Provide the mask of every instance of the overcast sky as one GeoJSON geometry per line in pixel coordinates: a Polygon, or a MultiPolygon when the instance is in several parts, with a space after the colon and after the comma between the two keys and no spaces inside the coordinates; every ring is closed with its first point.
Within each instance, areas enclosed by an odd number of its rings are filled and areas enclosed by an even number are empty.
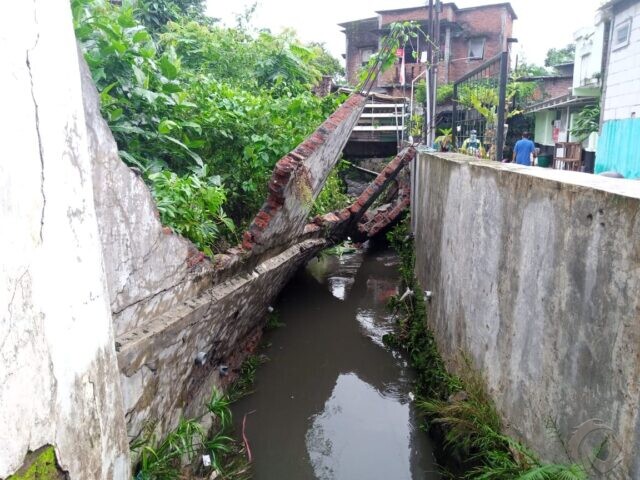
{"type": "MultiPolygon", "coordinates": [[[[342,22],[375,16],[375,10],[399,8],[416,6],[426,3],[419,0],[326,0],[322,1],[286,0],[257,0],[258,7],[253,18],[253,25],[258,28],[266,27],[275,32],[287,27],[293,27],[302,41],[306,42],[313,41],[324,42],[334,56],[340,58],[345,49],[345,39],[337,24],[342,22]]],[[[581,27],[591,25],[601,0],[512,0],[511,3],[518,17],[514,25],[514,35],[519,41],[515,52],[521,55],[525,54],[527,61],[542,64],[547,50],[553,47],[561,47],[572,41],[572,33],[581,27]]],[[[254,3],[254,0],[208,0],[208,13],[231,25],[235,24],[235,15],[254,3]]],[[[501,2],[488,0],[457,0],[456,5],[461,8],[501,2]]]]}

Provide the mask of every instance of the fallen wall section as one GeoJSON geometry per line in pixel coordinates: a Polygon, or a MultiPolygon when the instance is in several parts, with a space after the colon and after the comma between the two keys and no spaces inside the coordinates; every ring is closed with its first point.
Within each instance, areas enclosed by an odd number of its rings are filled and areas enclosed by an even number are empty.
{"type": "Polygon", "coordinates": [[[640,467],[640,277],[640,182],[605,178],[592,175],[478,161],[457,154],[420,154],[418,161],[415,215],[416,274],[422,287],[434,293],[428,308],[428,322],[435,332],[441,352],[452,368],[456,368],[455,360],[461,350],[468,353],[482,373],[509,430],[548,460],[568,461],[563,448],[548,431],[549,419],[554,420],[574,462],[584,460],[603,431],[613,437],[608,459],[596,466],[617,478],[640,478],[640,467]]]}

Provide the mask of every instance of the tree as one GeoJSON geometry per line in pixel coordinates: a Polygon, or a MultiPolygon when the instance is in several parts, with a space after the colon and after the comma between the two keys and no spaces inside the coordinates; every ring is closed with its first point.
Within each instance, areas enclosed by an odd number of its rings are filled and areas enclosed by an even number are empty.
{"type": "Polygon", "coordinates": [[[187,16],[201,19],[205,18],[205,0],[138,0],[138,4],[136,10],[136,18],[145,25],[150,31],[154,32],[162,28],[169,22],[187,16]]]}
{"type": "Polygon", "coordinates": [[[575,50],[576,46],[575,43],[571,43],[566,46],[558,49],[554,48],[549,49],[546,56],[545,61],[545,66],[550,67],[564,63],[571,62],[574,60],[575,50]]]}
{"type": "Polygon", "coordinates": [[[544,76],[549,74],[548,70],[544,67],[537,65],[528,63],[525,61],[521,61],[523,62],[519,63],[517,69],[515,73],[519,78],[524,77],[531,77],[544,76]]]}
{"type": "Polygon", "coordinates": [[[316,67],[319,72],[323,75],[329,75],[336,81],[343,79],[345,74],[345,70],[340,63],[340,61],[331,55],[326,48],[325,44],[320,42],[309,42],[306,47],[314,52],[315,56],[312,62],[316,67]]]}

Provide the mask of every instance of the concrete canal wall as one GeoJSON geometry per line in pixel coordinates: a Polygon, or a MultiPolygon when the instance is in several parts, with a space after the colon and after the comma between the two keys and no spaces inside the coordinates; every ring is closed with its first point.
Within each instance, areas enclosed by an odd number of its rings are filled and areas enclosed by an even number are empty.
{"type": "Polygon", "coordinates": [[[549,431],[550,420],[555,423],[573,461],[583,458],[591,436],[605,431],[615,440],[607,458],[597,466],[620,478],[640,478],[640,182],[606,178],[585,174],[486,162],[455,154],[420,154],[416,170],[415,215],[416,273],[423,289],[434,292],[428,307],[428,321],[436,335],[441,352],[454,370],[462,367],[456,361],[461,351],[467,353],[481,372],[509,430],[548,460],[568,461],[563,448],[549,431]]]}

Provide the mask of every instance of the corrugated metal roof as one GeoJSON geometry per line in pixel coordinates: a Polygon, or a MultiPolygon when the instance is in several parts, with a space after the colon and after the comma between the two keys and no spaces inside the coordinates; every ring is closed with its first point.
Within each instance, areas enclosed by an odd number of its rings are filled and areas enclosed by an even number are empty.
{"type": "Polygon", "coordinates": [[[523,114],[531,113],[556,108],[594,104],[598,100],[594,97],[579,97],[568,94],[565,95],[546,100],[532,105],[523,110],[523,114]]]}

